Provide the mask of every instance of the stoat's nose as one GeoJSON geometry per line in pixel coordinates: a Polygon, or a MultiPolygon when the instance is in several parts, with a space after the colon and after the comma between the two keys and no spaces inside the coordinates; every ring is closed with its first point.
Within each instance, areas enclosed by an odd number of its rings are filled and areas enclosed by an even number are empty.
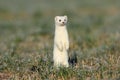
{"type": "Polygon", "coordinates": [[[62,22],[63,24],[65,23],[63,22],[62,22]]]}

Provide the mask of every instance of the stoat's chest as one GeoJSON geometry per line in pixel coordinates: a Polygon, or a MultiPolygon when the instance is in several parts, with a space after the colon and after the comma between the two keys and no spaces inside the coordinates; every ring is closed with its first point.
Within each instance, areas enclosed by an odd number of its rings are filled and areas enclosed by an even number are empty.
{"type": "Polygon", "coordinates": [[[61,28],[56,28],[55,33],[55,40],[65,41],[68,40],[68,33],[66,28],[60,27],[61,28]]]}

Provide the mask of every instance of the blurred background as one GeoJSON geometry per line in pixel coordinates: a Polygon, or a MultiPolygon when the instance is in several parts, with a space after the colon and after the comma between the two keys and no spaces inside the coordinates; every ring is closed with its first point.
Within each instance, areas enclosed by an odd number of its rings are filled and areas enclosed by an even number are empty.
{"type": "MultiPolygon", "coordinates": [[[[108,48],[113,49],[113,52],[111,49],[110,53],[112,54],[116,53],[118,55],[115,57],[119,56],[120,34],[120,0],[0,0],[0,57],[1,59],[4,55],[8,55],[13,56],[17,53],[21,55],[18,56],[25,57],[24,55],[31,56],[25,53],[34,53],[32,54],[39,53],[35,56],[39,55],[44,57],[46,53],[45,50],[50,50],[50,52],[49,57],[50,55],[52,60],[52,52],[54,33],[54,17],[58,15],[67,15],[68,17],[68,29],[70,40],[70,47],[73,52],[77,50],[77,54],[78,52],[81,56],[81,60],[82,55],[84,56],[86,55],[81,53],[90,53],[95,56],[96,55],[97,56],[95,50],[100,50],[108,48]],[[45,53],[44,55],[43,54],[41,55],[41,53],[45,53]]],[[[7,65],[3,65],[4,61],[3,57],[3,62],[0,63],[4,66],[0,68],[1,71],[7,70],[3,68],[7,65]]],[[[91,54],[86,54],[87,57],[91,54]]],[[[12,69],[13,67],[9,68],[12,69]]],[[[110,52],[105,52],[108,53],[110,52]]]]}
{"type": "Polygon", "coordinates": [[[44,0],[0,0],[0,41],[3,39],[7,40],[14,37],[15,36],[21,37],[31,33],[43,31],[41,30],[44,29],[52,32],[54,28],[54,17],[57,15],[67,15],[69,18],[69,28],[73,28],[77,30],[85,30],[82,28],[90,28],[94,29],[98,28],[99,30],[101,29],[106,32],[106,31],[115,32],[119,32],[120,30],[120,7],[120,1],[118,0],[90,0],[92,1],[84,0],[74,0],[76,1],[70,0],[69,1],[67,0],[44,0]]]}
{"type": "Polygon", "coordinates": [[[4,46],[11,43],[11,41],[16,40],[20,41],[23,38],[31,34],[37,33],[40,34],[44,34],[53,35],[54,33],[54,17],[57,15],[67,15],[69,19],[68,23],[69,27],[68,28],[70,33],[73,34],[78,35],[78,34],[82,36],[82,34],[89,35],[85,33],[88,32],[92,31],[93,34],[97,36],[102,33],[104,32],[115,33],[120,32],[120,1],[118,0],[89,0],[91,1],[85,0],[74,0],[76,1],[71,0],[67,1],[69,0],[0,0],[0,49],[5,48],[2,46],[4,46]]]}

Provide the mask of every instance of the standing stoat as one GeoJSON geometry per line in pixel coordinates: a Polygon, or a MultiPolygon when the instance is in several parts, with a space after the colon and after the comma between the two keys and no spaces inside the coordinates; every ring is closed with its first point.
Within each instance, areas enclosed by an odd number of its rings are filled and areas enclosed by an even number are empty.
{"type": "Polygon", "coordinates": [[[67,20],[67,16],[56,16],[55,19],[55,30],[54,45],[53,55],[54,65],[55,67],[64,66],[65,67],[69,67],[68,58],[68,54],[67,50],[69,49],[69,41],[67,29],[66,27],[68,26],[66,26],[67,20]]]}

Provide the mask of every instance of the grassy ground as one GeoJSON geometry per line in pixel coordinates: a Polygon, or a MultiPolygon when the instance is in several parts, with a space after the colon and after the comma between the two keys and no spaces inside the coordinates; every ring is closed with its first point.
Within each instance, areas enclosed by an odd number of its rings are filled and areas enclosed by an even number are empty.
{"type": "Polygon", "coordinates": [[[120,12],[119,7],[120,9],[120,0],[92,0],[91,1],[85,0],[81,0],[71,1],[73,0],[66,1],[62,0],[58,1],[52,0],[51,1],[27,0],[0,0],[0,80],[6,79],[7,80],[119,80],[120,78],[120,12]],[[70,46],[69,55],[70,57],[76,53],[78,61],[75,67],[70,66],[69,68],[61,68],[57,70],[53,68],[53,63],[52,58],[54,31],[54,17],[57,15],[64,15],[64,14],[68,16],[68,29],[70,41],[70,46]]]}

